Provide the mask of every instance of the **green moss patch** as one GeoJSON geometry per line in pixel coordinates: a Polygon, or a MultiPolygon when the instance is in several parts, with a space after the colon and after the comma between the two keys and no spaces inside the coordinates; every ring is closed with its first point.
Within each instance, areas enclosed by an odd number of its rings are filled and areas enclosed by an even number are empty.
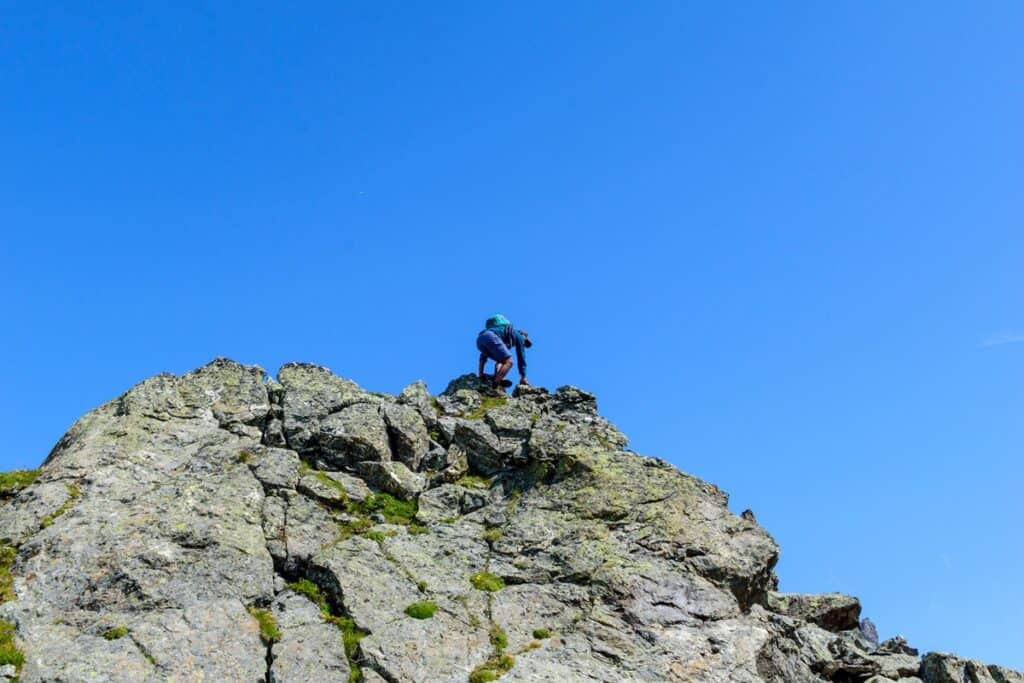
{"type": "Polygon", "coordinates": [[[468,488],[486,489],[491,487],[491,479],[476,475],[468,474],[456,480],[455,484],[468,488]]]}
{"type": "Polygon", "coordinates": [[[333,614],[324,594],[318,585],[307,579],[302,579],[287,586],[294,591],[307,597],[319,607],[324,620],[334,625],[341,631],[343,644],[350,667],[349,683],[356,683],[362,680],[362,674],[357,662],[358,648],[359,641],[368,634],[357,626],[351,618],[333,614]]]}
{"type": "Polygon", "coordinates": [[[358,511],[364,514],[380,513],[388,523],[407,525],[411,523],[417,512],[416,502],[400,500],[389,494],[381,492],[372,494],[365,499],[358,507],[358,511]]]}
{"type": "Polygon", "coordinates": [[[8,472],[0,472],[0,499],[10,497],[16,494],[17,492],[31,484],[36,480],[40,472],[39,470],[16,470],[8,472]]]}
{"type": "Polygon", "coordinates": [[[16,646],[14,642],[14,626],[8,622],[0,620],[0,666],[7,665],[13,665],[20,669],[24,661],[24,655],[16,646]]]}
{"type": "Polygon", "coordinates": [[[16,554],[16,549],[8,546],[0,546],[0,604],[15,599],[13,588],[13,578],[10,573],[16,554]]]}
{"type": "Polygon", "coordinates": [[[430,601],[417,601],[406,607],[404,611],[406,615],[416,619],[428,619],[432,618],[438,608],[436,604],[430,601]]]}
{"type": "Polygon", "coordinates": [[[481,401],[480,405],[474,410],[463,417],[469,419],[480,419],[484,417],[488,411],[504,405],[508,401],[507,396],[484,396],[481,401]]]}
{"type": "Polygon", "coordinates": [[[245,450],[241,450],[238,454],[236,458],[237,462],[244,464],[248,464],[252,463],[255,459],[255,455],[249,451],[245,450]]]}
{"type": "Polygon", "coordinates": [[[490,659],[473,670],[469,677],[469,683],[485,683],[496,680],[513,668],[514,664],[514,658],[510,655],[500,655],[490,659]]]}
{"type": "Polygon", "coordinates": [[[107,640],[116,640],[124,637],[129,634],[129,629],[124,626],[119,626],[110,629],[103,633],[103,637],[107,640]]]}
{"type": "Polygon", "coordinates": [[[551,633],[549,629],[545,628],[538,628],[533,631],[533,637],[537,639],[546,639],[550,637],[551,633]]]}
{"type": "Polygon", "coordinates": [[[492,544],[498,540],[502,535],[501,529],[497,528],[487,529],[483,534],[482,537],[488,544],[492,544]]]}
{"type": "Polygon", "coordinates": [[[373,521],[367,517],[361,516],[357,516],[346,522],[339,523],[339,536],[338,540],[343,540],[352,536],[363,533],[374,525],[373,521]]]}
{"type": "Polygon", "coordinates": [[[264,642],[268,644],[278,642],[281,638],[281,634],[273,615],[269,610],[255,607],[249,607],[248,611],[257,621],[259,625],[261,637],[264,642]]]}
{"type": "Polygon", "coordinates": [[[378,530],[370,530],[363,534],[364,537],[379,543],[383,542],[387,538],[395,536],[397,532],[390,530],[386,532],[378,530]]]}
{"type": "Polygon", "coordinates": [[[295,592],[303,595],[319,606],[325,604],[325,599],[318,585],[307,579],[303,578],[296,582],[288,583],[287,587],[295,592]]]}
{"type": "Polygon", "coordinates": [[[43,518],[40,526],[45,529],[52,525],[55,520],[67,512],[82,496],[82,492],[77,484],[66,484],[66,486],[69,496],[61,506],[57,510],[43,518]]]}
{"type": "Polygon", "coordinates": [[[313,476],[321,483],[337,492],[346,505],[348,504],[348,493],[342,484],[329,476],[324,472],[320,470],[312,470],[313,476]]]}
{"type": "Polygon", "coordinates": [[[474,588],[488,592],[496,592],[502,590],[506,585],[502,578],[492,573],[484,571],[485,572],[479,572],[473,575],[470,580],[474,588]]]}
{"type": "Polygon", "coordinates": [[[362,680],[362,673],[357,661],[359,642],[369,633],[358,628],[352,618],[331,616],[328,620],[341,630],[343,645],[350,667],[349,683],[356,683],[362,680]]]}
{"type": "Polygon", "coordinates": [[[489,634],[490,643],[494,648],[496,653],[501,654],[508,646],[508,640],[506,632],[501,627],[494,623],[491,628],[489,634]]]}

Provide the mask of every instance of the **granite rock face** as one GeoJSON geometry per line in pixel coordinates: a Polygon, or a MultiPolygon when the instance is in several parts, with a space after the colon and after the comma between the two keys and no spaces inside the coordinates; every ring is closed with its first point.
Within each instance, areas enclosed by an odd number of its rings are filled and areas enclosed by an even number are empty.
{"type": "Polygon", "coordinates": [[[0,498],[0,632],[22,656],[0,668],[0,680],[19,675],[19,681],[471,681],[699,681],[708,682],[991,681],[1024,683],[1022,674],[934,652],[921,657],[900,638],[876,644],[861,634],[859,602],[847,596],[781,594],[773,571],[779,548],[752,516],[730,513],[726,493],[659,460],[628,451],[626,438],[598,412],[595,396],[576,388],[522,388],[509,398],[488,396],[475,376],[458,377],[436,398],[419,382],[393,396],[371,393],[317,365],[288,364],[272,380],[259,368],[221,359],[183,376],[155,376],[81,418],[55,446],[34,482],[0,498]]]}

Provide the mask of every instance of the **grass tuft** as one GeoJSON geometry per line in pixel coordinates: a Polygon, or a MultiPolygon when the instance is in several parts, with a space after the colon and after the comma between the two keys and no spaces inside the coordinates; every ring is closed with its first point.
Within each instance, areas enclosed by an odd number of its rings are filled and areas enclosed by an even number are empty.
{"type": "Polygon", "coordinates": [[[496,680],[509,671],[514,665],[514,658],[510,655],[499,655],[488,660],[473,670],[469,677],[469,683],[486,683],[496,680]]]}
{"type": "Polygon", "coordinates": [[[0,472],[0,498],[10,497],[14,495],[19,491],[33,483],[38,477],[40,470],[14,470],[9,472],[0,472]]]}
{"type": "Polygon", "coordinates": [[[13,578],[10,573],[16,554],[16,549],[8,546],[0,546],[0,604],[12,600],[16,597],[13,590],[13,578]]]}
{"type": "Polygon", "coordinates": [[[268,644],[280,641],[281,635],[275,619],[273,615],[269,610],[255,607],[249,607],[248,611],[259,623],[260,632],[262,640],[268,644]]]}
{"type": "Polygon", "coordinates": [[[110,629],[103,633],[103,637],[107,640],[116,640],[125,637],[129,632],[128,628],[122,625],[110,629]]]}
{"type": "Polygon", "coordinates": [[[480,419],[484,417],[489,410],[497,408],[503,405],[508,401],[507,396],[484,396],[481,401],[480,405],[474,410],[464,416],[467,419],[480,419]]]}
{"type": "Polygon", "coordinates": [[[491,626],[489,634],[490,643],[494,648],[496,653],[502,654],[508,645],[508,639],[506,633],[499,625],[495,624],[491,626]]]}
{"type": "Polygon", "coordinates": [[[295,592],[303,595],[319,606],[323,609],[323,605],[326,605],[326,601],[318,585],[307,579],[303,578],[295,582],[287,584],[287,587],[295,592]]]}
{"type": "Polygon", "coordinates": [[[479,590],[489,592],[496,592],[502,590],[506,585],[502,578],[490,572],[482,571],[473,575],[470,580],[473,587],[479,590]]]}
{"type": "Polygon", "coordinates": [[[69,496],[61,506],[54,512],[45,516],[42,520],[41,525],[43,529],[47,528],[53,524],[55,520],[67,512],[82,496],[82,492],[77,484],[66,484],[66,486],[69,496]]]}
{"type": "Polygon", "coordinates": [[[326,621],[332,624],[341,631],[344,649],[350,666],[349,683],[356,683],[362,680],[362,674],[357,662],[358,649],[359,641],[368,634],[357,626],[354,620],[348,617],[334,615],[322,591],[318,585],[307,579],[302,579],[287,585],[290,589],[307,597],[320,608],[322,617],[326,621]]]}
{"type": "Polygon", "coordinates": [[[497,528],[492,528],[487,530],[483,533],[482,538],[489,544],[493,545],[497,540],[501,538],[502,534],[501,529],[497,528]]]}
{"type": "Polygon", "coordinates": [[[357,506],[358,512],[368,515],[374,513],[380,513],[388,523],[406,525],[412,523],[417,511],[416,503],[411,501],[402,501],[389,494],[381,492],[372,494],[357,506]]]}
{"type": "Polygon", "coordinates": [[[333,479],[324,472],[320,470],[312,470],[311,472],[316,479],[321,483],[337,492],[341,499],[343,506],[348,506],[349,502],[348,493],[341,483],[333,479]]]}
{"type": "Polygon", "coordinates": [[[471,488],[486,489],[491,487],[491,479],[482,476],[467,474],[455,481],[455,484],[467,488],[471,488]]]}
{"type": "Polygon", "coordinates": [[[404,611],[406,615],[416,619],[428,619],[432,618],[438,608],[436,604],[430,601],[417,601],[406,607],[404,611]]]}
{"type": "Polygon", "coordinates": [[[14,642],[14,626],[8,622],[0,620],[0,666],[9,665],[13,665],[20,669],[24,661],[24,655],[16,646],[14,642]]]}
{"type": "Polygon", "coordinates": [[[371,530],[364,533],[363,536],[378,543],[382,543],[387,538],[393,537],[398,533],[393,530],[385,531],[375,530],[371,530]]]}

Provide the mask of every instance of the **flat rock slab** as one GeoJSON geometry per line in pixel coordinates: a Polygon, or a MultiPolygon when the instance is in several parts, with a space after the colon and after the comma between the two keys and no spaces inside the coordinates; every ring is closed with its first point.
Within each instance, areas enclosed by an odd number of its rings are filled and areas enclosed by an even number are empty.
{"type": "Polygon", "coordinates": [[[313,681],[328,683],[346,683],[349,679],[350,668],[344,650],[341,633],[338,628],[323,619],[319,608],[305,597],[286,590],[276,597],[271,607],[281,634],[281,640],[273,645],[270,673],[270,683],[306,683],[313,681]]]}
{"type": "Polygon", "coordinates": [[[838,593],[820,594],[804,594],[769,592],[767,598],[767,608],[774,612],[814,623],[832,632],[838,632],[858,628],[861,608],[858,598],[838,593]]]}

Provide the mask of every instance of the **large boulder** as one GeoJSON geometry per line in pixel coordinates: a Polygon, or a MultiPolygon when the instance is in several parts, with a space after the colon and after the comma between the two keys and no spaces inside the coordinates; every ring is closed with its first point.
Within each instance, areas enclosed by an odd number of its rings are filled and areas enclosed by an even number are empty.
{"type": "Polygon", "coordinates": [[[839,632],[859,628],[859,619],[861,608],[859,600],[855,597],[836,593],[824,594],[809,594],[781,593],[772,591],[767,594],[766,606],[774,612],[812,622],[830,631],[839,632]]]}

